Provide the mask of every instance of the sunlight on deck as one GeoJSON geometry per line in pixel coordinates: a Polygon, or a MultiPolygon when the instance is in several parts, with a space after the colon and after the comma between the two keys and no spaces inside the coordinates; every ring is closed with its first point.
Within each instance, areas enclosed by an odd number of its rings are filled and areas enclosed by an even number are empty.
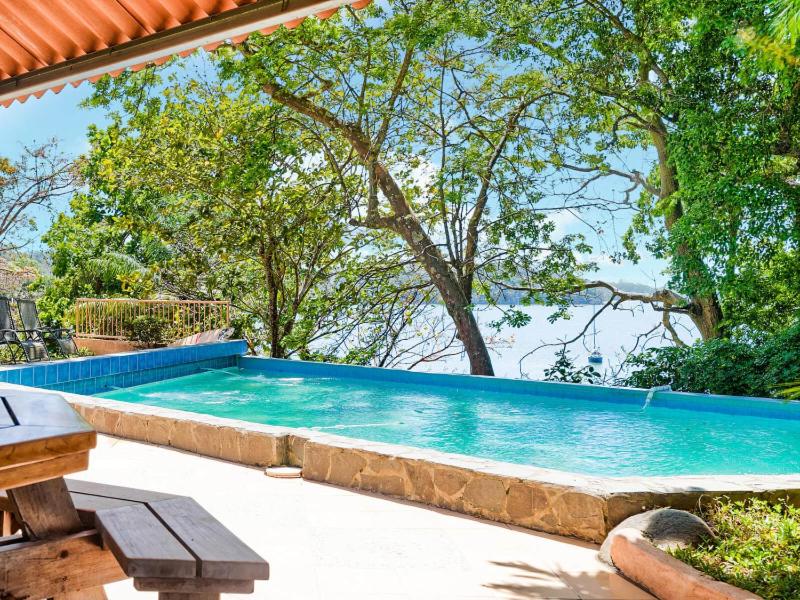
{"type": "MultiPolygon", "coordinates": [[[[298,479],[282,480],[266,477],[261,470],[140,443],[100,436],[97,449],[92,453],[90,469],[75,478],[190,495],[271,563],[271,581],[256,583],[256,593],[250,596],[231,595],[222,597],[282,600],[392,599],[437,600],[558,598],[563,599],[641,599],[650,597],[596,560],[596,547],[588,544],[483,521],[457,514],[298,479]]],[[[157,595],[134,591],[131,580],[107,586],[109,600],[153,600],[157,595]]]]}

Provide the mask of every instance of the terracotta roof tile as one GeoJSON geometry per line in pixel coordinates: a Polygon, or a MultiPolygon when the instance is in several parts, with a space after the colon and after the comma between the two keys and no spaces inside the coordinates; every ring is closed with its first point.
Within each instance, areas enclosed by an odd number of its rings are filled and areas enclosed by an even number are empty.
{"type": "Polygon", "coordinates": [[[334,14],[339,6],[347,4],[360,8],[369,4],[369,0],[49,0],[0,0],[0,105],[7,106],[15,100],[24,101],[30,94],[38,97],[48,90],[58,91],[68,83],[76,85],[85,80],[96,80],[105,73],[118,74],[126,68],[140,68],[144,64],[160,62],[174,54],[186,55],[195,47],[215,48],[226,39],[242,40],[251,30],[274,31],[280,23],[291,29],[312,13],[324,19],[334,14]],[[230,32],[215,24],[227,13],[232,16],[241,12],[243,19],[231,25],[230,32]],[[161,55],[146,52],[147,38],[159,34],[161,55]],[[115,54],[120,44],[129,52],[125,56],[120,48],[119,57],[115,54]],[[173,34],[189,33],[179,40],[173,34]],[[97,55],[102,61],[88,64],[97,55]],[[248,18],[252,18],[252,28],[247,28],[248,18]],[[209,24],[208,30],[200,28],[204,24],[209,24]],[[175,38],[174,47],[169,44],[175,38]]]}

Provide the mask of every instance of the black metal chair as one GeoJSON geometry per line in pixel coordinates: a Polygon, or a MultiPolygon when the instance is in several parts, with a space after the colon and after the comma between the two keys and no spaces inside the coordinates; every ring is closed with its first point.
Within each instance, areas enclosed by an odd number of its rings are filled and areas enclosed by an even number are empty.
{"type": "Polygon", "coordinates": [[[8,348],[10,362],[15,363],[22,361],[31,362],[49,360],[49,355],[43,338],[39,332],[34,330],[17,329],[14,320],[10,298],[0,295],[0,345],[8,348]]]}
{"type": "Polygon", "coordinates": [[[31,299],[23,299],[17,298],[16,301],[17,306],[24,330],[29,331],[36,332],[39,339],[45,344],[49,341],[55,343],[60,353],[64,355],[73,355],[78,353],[77,345],[74,340],[72,330],[67,328],[47,327],[42,325],[39,318],[37,305],[35,301],[31,299]]]}

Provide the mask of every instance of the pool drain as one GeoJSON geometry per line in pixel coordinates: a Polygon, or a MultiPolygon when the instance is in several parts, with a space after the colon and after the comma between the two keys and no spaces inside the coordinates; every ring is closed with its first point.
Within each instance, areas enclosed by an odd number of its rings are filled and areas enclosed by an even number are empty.
{"type": "Polygon", "coordinates": [[[265,468],[265,474],[270,477],[285,479],[292,478],[300,478],[302,470],[298,467],[286,466],[274,466],[265,468]]]}

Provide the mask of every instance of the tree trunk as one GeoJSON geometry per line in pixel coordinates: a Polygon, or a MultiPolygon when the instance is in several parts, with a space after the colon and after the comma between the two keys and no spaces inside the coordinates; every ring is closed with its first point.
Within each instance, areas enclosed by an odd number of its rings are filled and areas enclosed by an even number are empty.
{"type": "Polygon", "coordinates": [[[265,271],[266,279],[268,301],[267,316],[270,346],[270,356],[273,358],[285,358],[281,342],[280,321],[280,313],[278,303],[278,283],[273,263],[274,255],[274,247],[270,241],[265,249],[262,243],[262,263],[265,271]]]}
{"type": "Polygon", "coordinates": [[[494,376],[494,372],[489,352],[470,305],[471,290],[466,290],[461,287],[461,277],[449,264],[433,241],[427,234],[416,216],[410,209],[401,189],[383,164],[375,161],[374,170],[377,182],[393,209],[395,217],[389,220],[389,227],[402,237],[437,289],[454,324],[458,339],[462,342],[470,363],[470,373],[474,375],[494,376]]]}
{"type": "Polygon", "coordinates": [[[720,336],[722,332],[721,323],[723,319],[723,314],[716,296],[701,296],[692,298],[690,317],[697,328],[703,340],[707,340],[714,339],[720,336]]]}
{"type": "MultiPolygon", "coordinates": [[[[716,294],[700,295],[690,295],[690,317],[704,341],[717,338],[721,333],[721,325],[723,318],[722,310],[716,294]]],[[[660,187],[660,198],[666,199],[678,190],[677,177],[673,166],[669,162],[666,137],[667,133],[662,124],[662,131],[652,132],[652,138],[658,155],[660,187]]],[[[678,202],[667,211],[664,217],[665,228],[669,232],[672,227],[683,215],[682,205],[678,202]]],[[[693,250],[683,243],[676,248],[676,254],[684,258],[691,257],[693,250]]],[[[697,280],[706,277],[702,272],[693,271],[686,274],[688,280],[697,280]]]]}
{"type": "Polygon", "coordinates": [[[392,212],[391,216],[380,216],[376,206],[370,202],[366,220],[362,226],[389,230],[401,236],[439,292],[456,328],[457,334],[469,358],[471,374],[493,376],[494,372],[489,352],[470,306],[471,290],[464,290],[460,285],[461,277],[449,264],[415,215],[402,190],[383,163],[377,160],[370,140],[357,124],[345,122],[326,109],[314,104],[306,98],[295,96],[272,81],[262,82],[263,90],[274,100],[343,135],[366,167],[371,170],[371,175],[388,201],[392,212]]]}
{"type": "Polygon", "coordinates": [[[470,363],[470,374],[475,375],[494,376],[494,371],[490,356],[484,339],[474,315],[473,311],[466,307],[446,304],[447,309],[456,327],[459,339],[462,343],[470,363]]]}

